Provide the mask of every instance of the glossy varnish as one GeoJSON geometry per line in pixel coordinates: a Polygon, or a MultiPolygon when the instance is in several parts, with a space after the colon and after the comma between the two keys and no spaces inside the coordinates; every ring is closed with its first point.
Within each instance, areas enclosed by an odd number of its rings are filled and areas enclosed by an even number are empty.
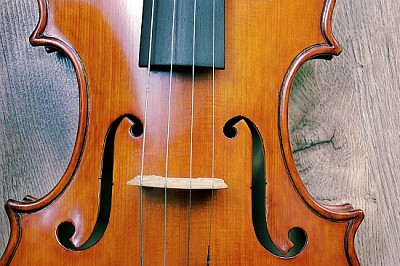
{"type": "Polygon", "coordinates": [[[39,23],[31,38],[31,44],[48,46],[61,50],[71,59],[76,71],[80,95],[80,117],[76,143],[70,164],[58,185],[42,199],[27,199],[25,203],[10,201],[6,204],[12,230],[9,244],[0,264],[23,265],[55,265],[60,263],[74,265],[139,265],[142,257],[145,265],[183,265],[205,265],[210,241],[210,265],[359,265],[354,249],[354,236],[364,214],[348,205],[334,206],[321,206],[310,197],[300,180],[293,161],[289,142],[287,116],[290,86],[300,65],[312,57],[337,55],[341,50],[332,35],[330,25],[334,1],[313,0],[255,1],[225,1],[225,69],[215,71],[215,121],[213,126],[213,76],[211,70],[195,71],[193,131],[193,147],[190,149],[192,94],[192,76],[190,71],[172,71],[172,78],[169,71],[149,71],[138,67],[139,46],[142,15],[142,1],[118,1],[38,0],[41,14],[39,23]],[[291,228],[301,228],[308,238],[305,248],[293,258],[282,258],[269,252],[260,244],[253,229],[252,212],[252,196],[253,138],[258,134],[262,138],[264,150],[266,189],[266,203],[258,207],[266,209],[266,226],[273,242],[283,255],[293,246],[287,235],[291,228]],[[166,203],[163,189],[142,189],[143,203],[140,207],[140,188],[126,185],[128,181],[141,174],[142,151],[144,136],[139,127],[137,134],[131,134],[140,123],[145,124],[144,174],[162,176],[166,175],[173,177],[188,177],[192,170],[193,177],[211,177],[214,157],[215,177],[224,179],[228,186],[226,190],[212,191],[168,190],[166,203]],[[112,190],[110,216],[104,234],[97,243],[86,249],[76,251],[90,238],[98,217],[101,193],[100,186],[111,168],[112,172],[112,190]],[[75,231],[71,239],[73,246],[64,248],[57,239],[57,227],[66,222],[73,223],[75,231]],[[237,117],[237,136],[229,139],[223,129],[227,122],[237,117]],[[149,93],[146,124],[145,119],[147,87],[149,93]],[[191,171],[188,157],[193,150],[193,165],[191,171]],[[215,136],[214,156],[212,143],[213,128],[215,136]],[[166,235],[164,235],[165,205],[166,209],[166,235]],[[170,116],[168,116],[170,88],[171,92],[170,116]],[[140,224],[141,209],[144,217],[140,224]],[[189,216],[189,194],[191,199],[189,216]],[[141,252],[141,230],[143,239],[141,252]]]}

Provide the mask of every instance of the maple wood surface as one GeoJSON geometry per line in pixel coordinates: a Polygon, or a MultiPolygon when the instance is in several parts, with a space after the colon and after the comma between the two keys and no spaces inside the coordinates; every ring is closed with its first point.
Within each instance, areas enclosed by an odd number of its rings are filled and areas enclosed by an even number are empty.
{"type": "MultiPolygon", "coordinates": [[[[315,61],[307,63],[300,71],[291,93],[290,112],[290,133],[295,162],[306,186],[317,200],[327,204],[350,202],[356,207],[364,210],[367,217],[358,231],[356,238],[356,250],[362,265],[393,265],[399,262],[397,251],[399,236],[397,225],[398,190],[396,186],[396,169],[400,168],[397,162],[398,153],[399,120],[396,102],[399,82],[396,72],[398,65],[398,17],[395,10],[399,10],[398,4],[379,1],[368,4],[337,2],[334,17],[334,33],[344,50],[341,56],[330,62],[315,61]]],[[[4,200],[11,198],[19,199],[28,194],[40,198],[53,188],[63,173],[70,158],[77,128],[78,96],[75,74],[69,60],[58,54],[47,55],[42,48],[31,48],[26,38],[32,31],[37,20],[37,5],[35,1],[2,1],[1,6],[1,83],[2,119],[1,142],[2,188],[0,192],[4,200]]],[[[8,220],[4,211],[1,217],[2,245],[4,250],[7,239],[8,220]]],[[[246,132],[246,128],[242,126],[239,131],[246,132]]],[[[129,149],[129,141],[125,146],[129,149]]]]}

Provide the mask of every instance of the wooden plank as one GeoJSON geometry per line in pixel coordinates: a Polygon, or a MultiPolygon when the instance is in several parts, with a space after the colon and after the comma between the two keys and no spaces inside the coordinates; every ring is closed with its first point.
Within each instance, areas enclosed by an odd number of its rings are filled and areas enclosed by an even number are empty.
{"type": "Polygon", "coordinates": [[[356,248],[359,255],[361,265],[400,265],[400,259],[397,253],[399,247],[399,184],[398,180],[400,148],[398,144],[400,124],[398,105],[399,94],[400,40],[398,27],[400,20],[398,13],[400,6],[398,1],[337,1],[334,19],[334,32],[343,49],[343,53],[331,62],[315,61],[305,65],[292,91],[291,104],[291,128],[293,149],[298,168],[309,190],[316,199],[326,203],[351,202],[355,207],[363,209],[366,217],[356,235],[356,248]]]}
{"type": "MultiPolygon", "coordinates": [[[[55,53],[48,55],[43,48],[33,48],[29,43],[28,39],[38,20],[38,9],[37,2],[28,0],[18,1],[8,1],[0,0],[0,66],[1,112],[0,185],[0,200],[2,206],[9,198],[21,200],[28,194],[37,197],[41,197],[51,190],[62,175],[68,163],[74,142],[78,113],[76,81],[70,62],[65,57],[55,53]]],[[[0,207],[0,253],[2,253],[8,240],[9,230],[9,223],[4,209],[0,207]]]]}

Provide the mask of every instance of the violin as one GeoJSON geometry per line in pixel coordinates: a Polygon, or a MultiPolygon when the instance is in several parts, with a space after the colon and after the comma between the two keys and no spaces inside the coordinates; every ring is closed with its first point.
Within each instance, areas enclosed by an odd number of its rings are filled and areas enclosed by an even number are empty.
{"type": "Polygon", "coordinates": [[[307,191],[296,169],[289,140],[288,119],[289,94],[295,76],[303,63],[312,58],[330,58],[339,54],[341,49],[332,34],[331,23],[335,0],[201,0],[38,0],[40,16],[37,26],[30,38],[31,44],[63,53],[70,59],[74,68],[79,90],[79,119],[75,145],[68,167],[57,185],[43,198],[38,199],[28,196],[21,201],[9,200],[5,205],[10,222],[11,235],[0,265],[320,265],[359,265],[353,239],[365,214],[349,205],[324,205],[315,201],[307,191]]]}

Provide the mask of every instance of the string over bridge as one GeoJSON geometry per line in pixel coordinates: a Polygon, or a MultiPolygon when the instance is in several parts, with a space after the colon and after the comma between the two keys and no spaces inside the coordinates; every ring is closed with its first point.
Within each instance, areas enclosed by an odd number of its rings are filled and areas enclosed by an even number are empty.
{"type": "Polygon", "coordinates": [[[167,178],[159,176],[153,175],[144,175],[143,177],[137,176],[133,179],[127,182],[128,185],[145,187],[152,188],[182,189],[189,190],[189,189],[204,190],[214,190],[225,189],[228,187],[224,180],[219,178],[204,177],[198,178],[191,178],[183,177],[185,178],[167,177],[167,178]]]}

